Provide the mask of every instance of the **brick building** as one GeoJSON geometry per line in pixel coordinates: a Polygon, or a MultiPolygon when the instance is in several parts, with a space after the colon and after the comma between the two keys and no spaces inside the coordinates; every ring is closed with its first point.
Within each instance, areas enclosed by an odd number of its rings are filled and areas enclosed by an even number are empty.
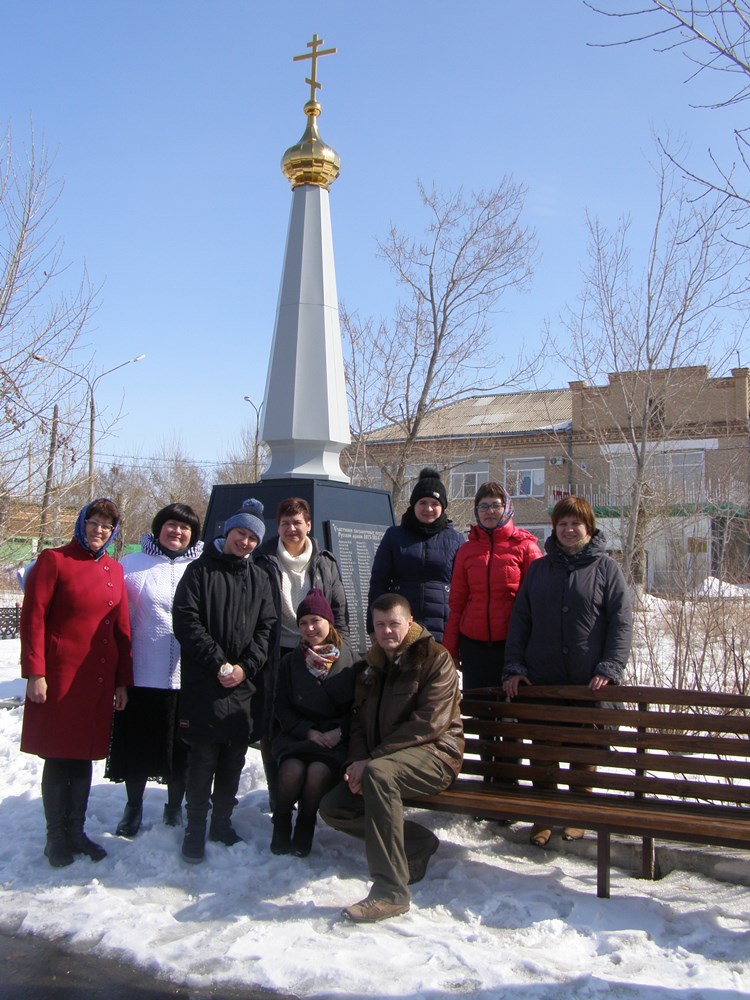
{"type": "MultiPolygon", "coordinates": [[[[728,377],[711,377],[705,365],[667,370],[612,374],[606,385],[590,386],[576,380],[563,389],[472,397],[436,410],[425,420],[420,438],[409,456],[406,487],[397,513],[402,511],[419,468],[429,464],[440,469],[449,491],[451,517],[460,531],[473,522],[472,500],[477,486],[491,478],[504,484],[513,498],[517,522],[544,539],[550,530],[549,514],[556,500],[569,493],[589,499],[614,553],[623,550],[637,481],[647,589],[671,593],[686,583],[697,587],[708,575],[743,583],[749,579],[748,505],[750,474],[750,435],[748,431],[750,369],[735,368],[728,377]]],[[[364,452],[367,465],[349,470],[355,483],[364,481],[388,489],[404,435],[396,426],[369,434],[364,452]]]]}

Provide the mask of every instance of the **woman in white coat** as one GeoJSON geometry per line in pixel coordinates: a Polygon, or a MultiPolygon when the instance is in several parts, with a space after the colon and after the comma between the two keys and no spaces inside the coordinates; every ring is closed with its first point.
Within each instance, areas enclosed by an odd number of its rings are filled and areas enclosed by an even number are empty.
{"type": "Polygon", "coordinates": [[[148,779],[166,783],[168,796],[164,809],[164,823],[170,826],[181,825],[187,754],[187,747],[178,737],[175,723],[180,684],[180,647],[172,631],[172,608],[176,587],[189,563],[200,555],[203,543],[197,540],[200,533],[200,520],[190,506],[173,502],[154,516],[151,534],[141,536],[141,552],[125,556],[122,561],[128,598],[132,637],[134,686],[129,691],[128,710],[117,715],[105,776],[114,781],[126,781],[127,803],[116,833],[121,836],[134,837],[142,823],[143,797],[148,779]]]}

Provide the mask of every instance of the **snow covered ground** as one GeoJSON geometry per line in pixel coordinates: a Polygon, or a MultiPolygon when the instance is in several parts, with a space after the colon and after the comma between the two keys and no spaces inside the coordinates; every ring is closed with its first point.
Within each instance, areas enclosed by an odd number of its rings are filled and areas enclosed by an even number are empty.
{"type": "MultiPolygon", "coordinates": [[[[414,888],[411,912],[401,918],[369,926],[353,925],[341,919],[340,908],[365,896],[369,882],[360,845],[324,827],[319,830],[310,858],[275,857],[267,850],[271,832],[259,756],[250,752],[234,822],[247,843],[231,848],[209,843],[204,865],[186,866],[179,858],[181,832],[160,823],[165,792],[156,785],[147,792],[144,828],[132,842],[113,836],[124,803],[123,788],[103,781],[101,763],[96,764],[87,832],[106,846],[109,856],[98,865],[82,858],[66,869],[51,869],[43,856],[44,828],[39,788],[42,761],[19,753],[21,707],[0,712],[0,930],[64,940],[68,946],[118,959],[193,987],[242,983],[318,998],[395,997],[412,1000],[463,997],[475,1000],[568,998],[729,1000],[750,994],[750,888],[677,871],[653,884],[613,869],[611,900],[598,900],[594,862],[509,841],[491,824],[424,813],[420,816],[443,840],[423,882],[414,888]]],[[[0,641],[0,700],[24,693],[18,675],[18,640],[0,641]]]]}

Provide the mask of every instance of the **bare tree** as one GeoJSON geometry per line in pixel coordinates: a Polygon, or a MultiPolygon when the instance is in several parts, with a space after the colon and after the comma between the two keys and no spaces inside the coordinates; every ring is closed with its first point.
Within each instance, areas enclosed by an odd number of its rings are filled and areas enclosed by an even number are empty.
{"type": "Polygon", "coordinates": [[[747,303],[747,251],[726,240],[724,233],[732,209],[723,198],[695,201],[675,181],[676,170],[668,160],[662,160],[657,207],[650,243],[639,266],[631,251],[629,223],[624,221],[611,233],[596,220],[589,219],[590,259],[579,309],[566,322],[572,341],[561,354],[579,380],[592,386],[582,397],[590,411],[579,419],[593,427],[593,440],[612,467],[610,478],[622,516],[621,540],[625,572],[635,587],[644,585],[645,548],[654,515],[686,497],[674,497],[659,459],[665,440],[679,435],[688,421],[694,426],[701,421],[700,401],[696,399],[695,366],[725,365],[737,345],[731,334],[721,348],[725,310],[747,303]],[[595,387],[609,377],[607,392],[595,387]]]}
{"type": "Polygon", "coordinates": [[[370,486],[375,482],[368,458],[368,437],[382,422],[382,395],[383,385],[373,345],[383,341],[383,323],[377,333],[373,333],[373,320],[369,318],[361,322],[357,314],[351,314],[342,306],[339,311],[344,352],[345,378],[349,405],[351,444],[345,449],[344,455],[350,477],[359,485],[370,486]]]}
{"type": "Polygon", "coordinates": [[[138,543],[141,535],[149,532],[153,518],[157,511],[170,503],[179,502],[191,505],[200,518],[204,517],[208,502],[209,489],[207,471],[188,458],[180,441],[174,438],[163,443],[159,452],[146,459],[133,461],[127,464],[116,464],[97,470],[98,492],[113,499],[119,506],[122,519],[121,545],[138,543]]]}
{"type": "Polygon", "coordinates": [[[268,450],[265,445],[259,438],[259,427],[257,419],[253,426],[245,425],[241,429],[238,442],[232,445],[224,458],[214,471],[215,482],[219,484],[248,483],[258,483],[261,474],[268,464],[269,456],[268,450]]]}
{"type": "Polygon", "coordinates": [[[523,288],[530,279],[535,252],[535,237],[520,224],[526,190],[506,177],[493,189],[466,196],[462,189],[445,195],[418,184],[420,197],[428,219],[424,232],[418,240],[392,227],[386,239],[378,244],[379,255],[388,262],[405,293],[391,321],[374,324],[349,317],[345,325],[349,348],[349,395],[357,401],[354,412],[355,432],[365,433],[376,409],[379,424],[399,428],[400,442],[388,471],[394,502],[398,502],[424,418],[432,409],[471,394],[489,391],[530,376],[533,365],[522,360],[514,372],[501,380],[498,376],[499,357],[490,345],[490,315],[505,291],[523,288]],[[352,379],[364,374],[371,403],[362,399],[363,386],[352,385],[352,379]]]}
{"type": "MultiPolygon", "coordinates": [[[[615,42],[603,43],[603,47],[651,42],[657,52],[679,51],[684,55],[688,66],[688,80],[699,86],[702,77],[710,72],[722,75],[729,86],[723,98],[703,101],[697,106],[707,108],[725,108],[740,105],[750,98],[750,4],[745,0],[639,0],[635,3],[625,0],[621,10],[604,9],[597,3],[583,0],[589,8],[602,15],[641,26],[644,30],[615,42]]],[[[665,151],[704,195],[719,194],[731,200],[735,215],[733,221],[736,227],[743,228],[748,225],[747,212],[750,207],[748,176],[750,169],[750,131],[744,126],[733,130],[738,159],[733,164],[723,163],[709,150],[712,176],[707,177],[688,167],[664,145],[665,151]]]]}
{"type": "Polygon", "coordinates": [[[52,419],[55,405],[71,390],[72,379],[49,378],[49,372],[31,357],[34,353],[46,356],[51,362],[85,369],[87,363],[74,355],[91,311],[94,296],[85,271],[73,282],[63,259],[63,243],[54,233],[53,209],[61,191],[52,181],[50,165],[45,152],[31,140],[28,150],[19,154],[13,145],[10,127],[0,143],[0,390],[3,418],[0,422],[0,490],[15,494],[42,491],[48,462],[48,422],[52,419]]]}

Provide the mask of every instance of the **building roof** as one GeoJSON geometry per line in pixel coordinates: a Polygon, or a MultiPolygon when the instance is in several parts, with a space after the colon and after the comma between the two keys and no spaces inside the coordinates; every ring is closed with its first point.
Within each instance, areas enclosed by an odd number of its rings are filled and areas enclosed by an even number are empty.
{"type": "MultiPolygon", "coordinates": [[[[469,397],[436,409],[426,416],[419,434],[419,440],[444,438],[479,437],[513,435],[564,430],[570,426],[572,418],[572,392],[568,388],[469,397]]],[[[394,442],[404,439],[405,433],[402,425],[392,425],[372,432],[368,437],[369,443],[394,442]]]]}

